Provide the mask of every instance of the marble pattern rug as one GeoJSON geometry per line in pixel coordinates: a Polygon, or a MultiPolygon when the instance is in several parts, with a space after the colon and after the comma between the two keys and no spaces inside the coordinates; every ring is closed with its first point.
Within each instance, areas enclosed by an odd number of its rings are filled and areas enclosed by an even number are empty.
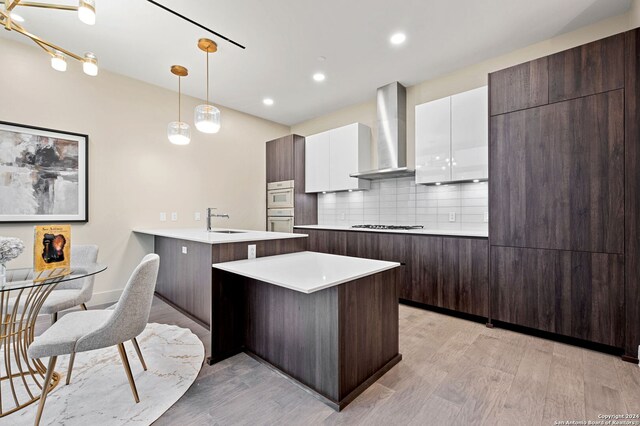
{"type": "MultiPolygon", "coordinates": [[[[61,374],[61,381],[47,398],[41,425],[102,425],[150,425],[174,404],[194,382],[203,364],[205,352],[203,344],[198,337],[189,330],[172,325],[149,323],[138,339],[148,370],[144,372],[131,342],[126,342],[125,346],[141,402],[136,405],[116,346],[77,354],[70,385],[65,385],[69,356],[59,356],[55,370],[61,374]]],[[[14,426],[33,425],[37,408],[36,403],[20,411],[0,419],[0,425],[10,425],[14,426]]]]}

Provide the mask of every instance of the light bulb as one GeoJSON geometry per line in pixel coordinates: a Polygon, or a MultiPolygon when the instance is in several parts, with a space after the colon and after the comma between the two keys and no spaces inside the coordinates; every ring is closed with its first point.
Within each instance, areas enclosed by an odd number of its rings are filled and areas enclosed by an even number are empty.
{"type": "Polygon", "coordinates": [[[167,134],[168,138],[171,143],[177,145],[186,145],[190,143],[190,127],[187,123],[183,122],[172,122],[168,125],[167,134]]]}
{"type": "Polygon", "coordinates": [[[98,72],[98,64],[96,56],[92,52],[87,52],[84,56],[83,65],[83,69],[84,73],[90,76],[97,76],[98,72]]]}
{"type": "Polygon", "coordinates": [[[88,25],[94,25],[96,21],[95,0],[80,0],[78,8],[78,16],[80,20],[84,23],[88,25]]]}
{"type": "Polygon", "coordinates": [[[22,23],[25,22],[25,19],[20,15],[14,12],[11,12],[10,15],[11,19],[16,22],[22,23]]]}
{"type": "Polygon", "coordinates": [[[403,33],[395,33],[397,34],[393,34],[390,38],[390,42],[395,45],[399,45],[403,43],[406,39],[406,35],[403,33]]]}
{"type": "Polygon", "coordinates": [[[318,82],[321,82],[325,80],[326,76],[322,73],[317,73],[313,75],[313,79],[318,82]]]}
{"type": "Polygon", "coordinates": [[[66,59],[63,54],[57,51],[56,51],[54,55],[51,57],[51,64],[52,68],[56,70],[61,72],[65,72],[67,69],[67,64],[66,59]]]}
{"type": "Polygon", "coordinates": [[[220,130],[220,113],[219,109],[212,105],[206,104],[196,106],[194,113],[194,118],[195,126],[199,132],[211,134],[216,133],[220,130]]]}

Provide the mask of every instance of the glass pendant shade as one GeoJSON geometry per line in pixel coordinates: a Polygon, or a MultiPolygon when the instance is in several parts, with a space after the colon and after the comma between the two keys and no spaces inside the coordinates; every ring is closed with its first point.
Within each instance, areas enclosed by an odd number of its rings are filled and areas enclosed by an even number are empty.
{"type": "Polygon", "coordinates": [[[201,132],[210,134],[217,133],[220,129],[220,110],[213,105],[203,104],[195,107],[194,117],[195,127],[201,132]]]}
{"type": "Polygon", "coordinates": [[[56,51],[54,55],[54,56],[51,57],[51,64],[52,68],[56,70],[61,72],[65,72],[67,69],[67,64],[66,59],[62,53],[56,51]]]}
{"type": "Polygon", "coordinates": [[[78,8],[78,16],[80,20],[84,23],[88,25],[94,25],[96,21],[95,0],[80,0],[78,8]]]}
{"type": "Polygon", "coordinates": [[[190,143],[190,126],[184,122],[176,121],[172,122],[168,125],[167,134],[168,138],[171,143],[177,145],[186,145],[190,143]]]}
{"type": "Polygon", "coordinates": [[[98,64],[96,56],[92,52],[87,52],[84,57],[83,64],[83,69],[84,73],[90,76],[97,76],[98,72],[98,64]]]}

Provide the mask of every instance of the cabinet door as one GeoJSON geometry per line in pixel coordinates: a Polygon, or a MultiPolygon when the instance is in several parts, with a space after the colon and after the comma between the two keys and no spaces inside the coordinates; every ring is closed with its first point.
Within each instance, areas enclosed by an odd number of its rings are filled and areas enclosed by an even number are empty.
{"type": "Polygon", "coordinates": [[[340,255],[347,255],[347,232],[342,231],[322,230],[304,230],[309,235],[308,240],[308,246],[310,251],[340,255]]]}
{"type": "Polygon", "coordinates": [[[412,283],[410,300],[421,303],[439,306],[438,295],[438,290],[441,273],[440,271],[442,262],[442,238],[438,237],[416,236],[411,236],[411,277],[412,283]]]}
{"type": "Polygon", "coordinates": [[[623,89],[498,116],[491,119],[490,231],[492,245],[613,253],[624,253],[624,98],[623,89]]]}
{"type": "Polygon", "coordinates": [[[451,181],[451,170],[450,166],[451,154],[451,98],[448,97],[416,106],[415,111],[416,115],[415,119],[416,183],[430,183],[451,181]]]}
{"type": "Polygon", "coordinates": [[[410,300],[412,296],[412,284],[410,263],[411,237],[406,235],[388,234],[379,234],[378,241],[378,255],[376,259],[402,263],[398,270],[399,298],[410,300]]]}
{"type": "Polygon", "coordinates": [[[291,135],[285,137],[270,141],[266,143],[266,167],[267,183],[294,180],[294,155],[293,136],[291,135]]]}
{"type": "Polygon", "coordinates": [[[484,179],[488,178],[488,88],[484,86],[473,90],[451,96],[451,165],[452,175],[451,180],[456,181],[461,180],[484,179]]]}
{"type": "Polygon", "coordinates": [[[360,154],[368,156],[370,154],[364,145],[366,144],[365,135],[361,133],[368,129],[356,123],[351,125],[341,127],[330,131],[330,187],[332,191],[342,191],[352,189],[361,189],[363,184],[368,186],[368,182],[355,178],[350,177],[350,174],[360,171],[361,164],[359,164],[360,154]],[[363,152],[359,152],[362,147],[363,152]]]}
{"type": "Polygon", "coordinates": [[[624,34],[620,34],[590,43],[549,56],[549,102],[556,102],[617,89],[624,87],[624,34]]]}
{"type": "Polygon", "coordinates": [[[491,116],[548,104],[549,100],[549,90],[548,61],[547,56],[539,59],[518,65],[489,74],[490,90],[490,106],[491,116]]]}
{"type": "Polygon", "coordinates": [[[330,137],[329,132],[325,132],[318,134],[306,137],[305,144],[305,191],[309,193],[326,191],[330,190],[329,164],[330,160],[330,137]]]}
{"type": "Polygon", "coordinates": [[[491,246],[491,316],[498,320],[618,347],[622,347],[624,334],[624,261],[622,255],[503,247],[491,246]]]}
{"type": "Polygon", "coordinates": [[[489,249],[488,240],[460,238],[443,238],[442,271],[439,295],[441,306],[445,308],[485,317],[488,316],[489,282],[489,263],[488,253],[489,249]]]}

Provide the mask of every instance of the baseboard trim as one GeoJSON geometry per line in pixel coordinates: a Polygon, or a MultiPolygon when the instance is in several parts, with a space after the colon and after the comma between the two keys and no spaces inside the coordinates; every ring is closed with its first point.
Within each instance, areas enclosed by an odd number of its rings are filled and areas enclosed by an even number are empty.
{"type": "Polygon", "coordinates": [[[124,289],[117,289],[113,290],[98,292],[94,292],[91,299],[87,304],[89,306],[97,306],[114,303],[118,301],[124,289]]]}

